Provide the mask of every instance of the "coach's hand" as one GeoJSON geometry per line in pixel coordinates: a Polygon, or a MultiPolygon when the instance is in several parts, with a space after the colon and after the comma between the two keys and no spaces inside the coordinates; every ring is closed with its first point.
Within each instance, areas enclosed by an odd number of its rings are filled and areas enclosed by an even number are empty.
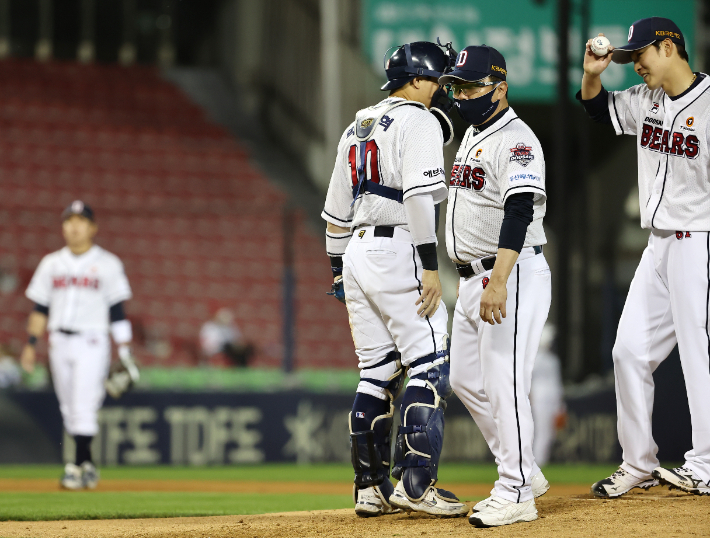
{"type": "Polygon", "coordinates": [[[417,312],[420,317],[429,317],[433,315],[440,305],[442,294],[442,288],[437,271],[423,270],[422,283],[422,288],[421,295],[414,305],[421,305],[417,312]]]}
{"type": "Polygon", "coordinates": [[[34,346],[28,344],[23,347],[20,359],[21,366],[27,373],[31,374],[34,370],[36,359],[36,351],[34,346]]]}
{"type": "Polygon", "coordinates": [[[507,288],[505,283],[495,284],[491,279],[481,295],[480,314],[482,320],[493,325],[502,323],[502,318],[506,317],[507,288]]]}

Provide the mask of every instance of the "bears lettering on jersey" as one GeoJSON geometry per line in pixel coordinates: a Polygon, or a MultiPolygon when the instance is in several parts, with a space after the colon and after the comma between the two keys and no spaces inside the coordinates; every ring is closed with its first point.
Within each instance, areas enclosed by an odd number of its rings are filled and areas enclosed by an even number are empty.
{"type": "Polygon", "coordinates": [[[99,289],[100,284],[98,278],[84,277],[72,277],[60,276],[58,277],[53,277],[52,281],[53,285],[53,289],[67,288],[70,287],[77,287],[99,289]]]}
{"type": "Polygon", "coordinates": [[[697,157],[699,150],[699,140],[697,136],[692,134],[688,135],[678,132],[670,132],[662,128],[662,122],[653,118],[646,117],[643,124],[640,142],[641,147],[651,150],[671,155],[686,157],[692,159],[697,157]]]}
{"type": "Polygon", "coordinates": [[[450,182],[450,187],[457,187],[475,190],[478,191],[482,190],[485,185],[486,173],[481,167],[477,167],[473,168],[468,165],[454,165],[452,171],[450,182]]]}

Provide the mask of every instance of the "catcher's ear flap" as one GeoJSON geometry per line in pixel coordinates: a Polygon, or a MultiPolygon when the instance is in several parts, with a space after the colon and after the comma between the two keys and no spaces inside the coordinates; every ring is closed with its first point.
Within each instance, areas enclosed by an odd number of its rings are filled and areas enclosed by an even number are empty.
{"type": "Polygon", "coordinates": [[[444,141],[443,145],[446,146],[452,142],[454,138],[454,130],[453,125],[448,115],[447,115],[441,110],[437,108],[432,107],[430,111],[437,119],[442,129],[443,137],[444,141]]]}

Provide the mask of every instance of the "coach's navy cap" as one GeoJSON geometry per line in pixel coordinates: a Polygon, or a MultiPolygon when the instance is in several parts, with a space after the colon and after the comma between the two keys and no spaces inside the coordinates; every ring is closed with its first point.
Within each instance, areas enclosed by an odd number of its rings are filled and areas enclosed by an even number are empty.
{"type": "Polygon", "coordinates": [[[657,41],[662,41],[669,38],[678,45],[685,47],[685,41],[682,33],[676,24],[668,18],[652,17],[636,21],[630,28],[628,36],[628,43],[623,46],[615,48],[612,54],[612,59],[615,63],[624,64],[632,62],[631,55],[633,51],[639,50],[657,41]]]}
{"type": "Polygon", "coordinates": [[[62,216],[62,221],[63,221],[72,216],[75,215],[83,216],[91,221],[95,221],[94,217],[94,213],[92,209],[86,204],[80,200],[75,200],[63,211],[62,216]]]}
{"type": "Polygon", "coordinates": [[[495,49],[484,44],[480,46],[470,46],[465,48],[458,54],[453,71],[446,74],[439,78],[440,84],[447,84],[452,82],[456,79],[472,82],[479,81],[489,76],[493,75],[502,80],[506,80],[507,73],[505,60],[500,52],[495,49]]]}

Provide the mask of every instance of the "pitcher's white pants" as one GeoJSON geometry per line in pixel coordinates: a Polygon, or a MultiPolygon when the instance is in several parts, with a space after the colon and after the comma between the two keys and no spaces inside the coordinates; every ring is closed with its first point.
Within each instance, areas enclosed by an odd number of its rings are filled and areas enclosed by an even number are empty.
{"type": "Polygon", "coordinates": [[[56,394],[59,402],[65,430],[71,435],[95,436],[98,432],[98,413],[105,395],[104,381],[107,377],[110,364],[110,341],[107,333],[84,333],[69,335],[59,332],[51,332],[49,338],[49,355],[52,378],[56,394]]]}
{"type": "Polygon", "coordinates": [[[658,448],[653,439],[651,421],[654,398],[653,372],[669,354],[677,343],[684,375],[692,425],[692,449],[685,454],[686,465],[706,483],[710,480],[710,336],[708,324],[708,303],[710,296],[710,232],[669,232],[653,231],[631,284],[619,325],[613,352],[615,370],[619,440],[623,450],[623,469],[639,478],[648,478],[659,462],[656,456],[658,448]]]}
{"type": "Polygon", "coordinates": [[[489,325],[480,319],[480,304],[484,278],[490,278],[491,270],[460,281],[459,297],[455,311],[452,332],[451,357],[451,384],[458,397],[466,406],[483,435],[496,460],[500,477],[495,484],[495,495],[514,502],[522,502],[532,499],[531,478],[540,470],[535,461],[532,450],[534,431],[533,419],[529,399],[532,371],[542,332],[549,310],[551,299],[551,274],[543,254],[535,255],[532,248],[524,248],[507,282],[506,318],[502,318],[502,324],[489,325]]]}
{"type": "MultiPolygon", "coordinates": [[[[448,315],[443,300],[433,316],[421,318],[417,313],[419,307],[415,304],[421,293],[422,265],[409,231],[396,227],[392,238],[374,236],[374,226],[356,229],[343,257],[343,272],[344,288],[352,335],[359,360],[359,368],[369,368],[381,361],[390,351],[399,351],[402,365],[406,366],[418,358],[443,350],[448,336],[447,327],[448,315]]],[[[356,391],[384,399],[388,399],[383,389],[361,380],[356,391]]],[[[395,367],[391,362],[382,373],[373,368],[362,374],[363,378],[387,379],[395,367]]],[[[408,372],[410,376],[416,375],[427,368],[428,364],[408,372]]],[[[412,380],[409,385],[425,386],[424,381],[412,380]]]]}

